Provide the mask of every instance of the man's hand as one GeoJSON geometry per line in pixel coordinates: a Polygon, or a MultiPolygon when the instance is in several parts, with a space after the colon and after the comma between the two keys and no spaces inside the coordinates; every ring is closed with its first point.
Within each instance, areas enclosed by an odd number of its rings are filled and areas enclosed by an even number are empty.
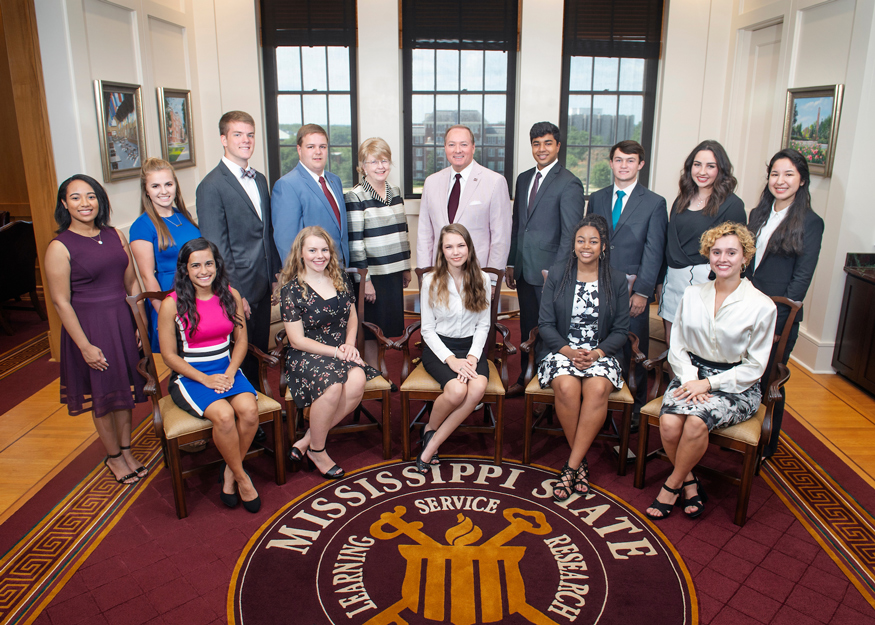
{"type": "Polygon", "coordinates": [[[639,294],[633,293],[630,298],[630,317],[637,317],[645,310],[648,299],[639,294]]]}
{"type": "Polygon", "coordinates": [[[251,315],[251,309],[249,304],[246,298],[245,297],[241,297],[243,305],[243,311],[246,319],[249,319],[251,315]]]}
{"type": "Polygon", "coordinates": [[[508,288],[515,290],[516,288],[516,283],[514,277],[514,267],[508,266],[505,273],[505,282],[508,288]]]}

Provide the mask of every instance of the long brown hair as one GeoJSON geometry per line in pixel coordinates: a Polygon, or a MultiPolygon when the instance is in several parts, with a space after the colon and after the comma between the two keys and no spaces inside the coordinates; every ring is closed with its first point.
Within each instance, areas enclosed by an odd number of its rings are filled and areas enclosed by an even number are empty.
{"type": "Polygon", "coordinates": [[[697,154],[701,151],[710,151],[714,155],[718,171],[709,200],[701,212],[707,216],[712,217],[716,215],[720,206],[735,189],[737,185],[737,180],[733,174],[733,167],[725,150],[721,144],[713,140],[705,140],[695,147],[686,159],[680,176],[678,197],[672,209],[672,214],[678,214],[689,208],[692,200],[698,192],[698,186],[693,179],[691,172],[692,166],[697,154]]]}
{"type": "Polygon", "coordinates": [[[455,223],[444,226],[440,233],[433,272],[433,276],[428,295],[430,304],[434,307],[436,305],[446,306],[449,298],[448,282],[449,278],[449,266],[442,248],[444,237],[448,234],[455,234],[461,236],[465,242],[469,253],[468,258],[463,268],[463,286],[461,295],[463,304],[467,310],[474,312],[480,312],[486,309],[489,305],[485,284],[474,246],[469,232],[463,225],[455,223]]]}
{"type": "Polygon", "coordinates": [[[165,222],[158,214],[147,192],[146,186],[148,175],[163,170],[168,170],[172,173],[174,182],[176,186],[176,195],[173,203],[177,212],[184,218],[194,225],[194,221],[185,206],[180,186],[173,166],[165,160],[157,158],[147,158],[142,166],[140,174],[142,211],[147,214],[155,227],[158,237],[159,248],[162,252],[174,244],[173,238],[165,222]]]}
{"type": "Polygon", "coordinates": [[[315,236],[324,240],[328,245],[330,257],[325,271],[331,280],[336,291],[341,292],[347,291],[347,284],[344,274],[339,265],[333,240],[321,226],[310,226],[301,230],[296,237],[280,274],[275,293],[277,297],[284,285],[296,278],[306,297],[308,293],[307,285],[301,277],[305,272],[305,265],[303,259],[303,249],[305,239],[310,236],[315,236]]]}
{"type": "Polygon", "coordinates": [[[811,211],[810,176],[808,162],[802,154],[793,149],[784,149],[774,155],[767,166],[767,181],[758,205],[751,212],[749,218],[749,228],[756,237],[769,218],[775,198],[769,189],[768,178],[776,162],[782,159],[788,159],[799,174],[800,186],[791,204],[787,209],[787,215],[770,238],[767,249],[770,253],[777,253],[784,256],[801,255],[803,246],[804,220],[811,211]]]}

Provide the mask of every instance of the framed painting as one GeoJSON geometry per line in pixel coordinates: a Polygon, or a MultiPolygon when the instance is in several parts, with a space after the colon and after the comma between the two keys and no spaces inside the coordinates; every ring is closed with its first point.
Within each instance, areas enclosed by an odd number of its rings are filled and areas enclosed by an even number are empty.
{"type": "Polygon", "coordinates": [[[94,80],[98,122],[98,126],[104,183],[138,176],[146,150],[141,89],[139,85],[94,80]]]}
{"type": "Polygon", "coordinates": [[[162,157],[176,168],[190,167],[196,164],[191,102],[191,94],[190,90],[173,89],[158,87],[157,91],[162,157]]]}
{"type": "Polygon", "coordinates": [[[831,176],[843,94],[843,84],[826,86],[788,89],[782,147],[796,149],[808,160],[810,173],[827,177],[831,176]]]}

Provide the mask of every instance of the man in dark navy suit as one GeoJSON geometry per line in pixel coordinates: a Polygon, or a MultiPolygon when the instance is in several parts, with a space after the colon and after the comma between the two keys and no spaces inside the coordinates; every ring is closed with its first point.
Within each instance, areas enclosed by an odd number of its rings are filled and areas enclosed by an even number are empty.
{"type": "MultiPolygon", "coordinates": [[[[520,327],[523,341],[527,340],[532,329],[537,326],[544,279],[541,272],[561,260],[567,259],[573,248],[574,227],[583,217],[585,201],[583,187],[579,179],[557,162],[560,145],[560,129],[550,122],[538,122],[530,129],[530,139],[536,166],[519,175],[517,179],[512,213],[511,244],[506,271],[506,283],[509,288],[517,290],[520,308],[520,327]]],[[[530,356],[521,350],[521,372],[517,382],[508,389],[507,397],[522,396],[526,390],[524,376],[530,356]]]]}
{"type": "MultiPolygon", "coordinates": [[[[610,152],[610,165],[613,175],[613,184],[592,194],[587,212],[603,216],[609,223],[611,267],[615,271],[621,271],[627,276],[630,292],[631,330],[640,340],[640,349],[646,354],[649,341],[649,317],[647,304],[654,292],[664,253],[668,217],[665,199],[638,183],[638,176],[645,163],[644,149],[637,141],[625,140],[613,146],[610,152]]],[[[646,373],[642,366],[636,369],[637,393],[633,410],[633,428],[638,428],[640,409],[646,397],[646,373]]],[[[626,377],[631,357],[631,348],[628,343],[625,348],[623,366],[626,377]]]]}

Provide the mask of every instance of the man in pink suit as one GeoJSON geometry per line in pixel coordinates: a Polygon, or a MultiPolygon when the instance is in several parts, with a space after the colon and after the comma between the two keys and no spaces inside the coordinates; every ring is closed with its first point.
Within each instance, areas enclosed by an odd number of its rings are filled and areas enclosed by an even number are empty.
{"type": "Polygon", "coordinates": [[[512,208],[506,179],[500,174],[487,169],[474,161],[475,146],[473,133],[467,126],[457,125],[448,129],[445,135],[445,154],[451,166],[429,176],[425,181],[421,198],[418,226],[417,251],[417,266],[428,267],[434,264],[437,244],[441,229],[449,223],[459,223],[467,228],[473,240],[478,261],[482,267],[505,268],[508,258],[512,220],[512,208]]]}

